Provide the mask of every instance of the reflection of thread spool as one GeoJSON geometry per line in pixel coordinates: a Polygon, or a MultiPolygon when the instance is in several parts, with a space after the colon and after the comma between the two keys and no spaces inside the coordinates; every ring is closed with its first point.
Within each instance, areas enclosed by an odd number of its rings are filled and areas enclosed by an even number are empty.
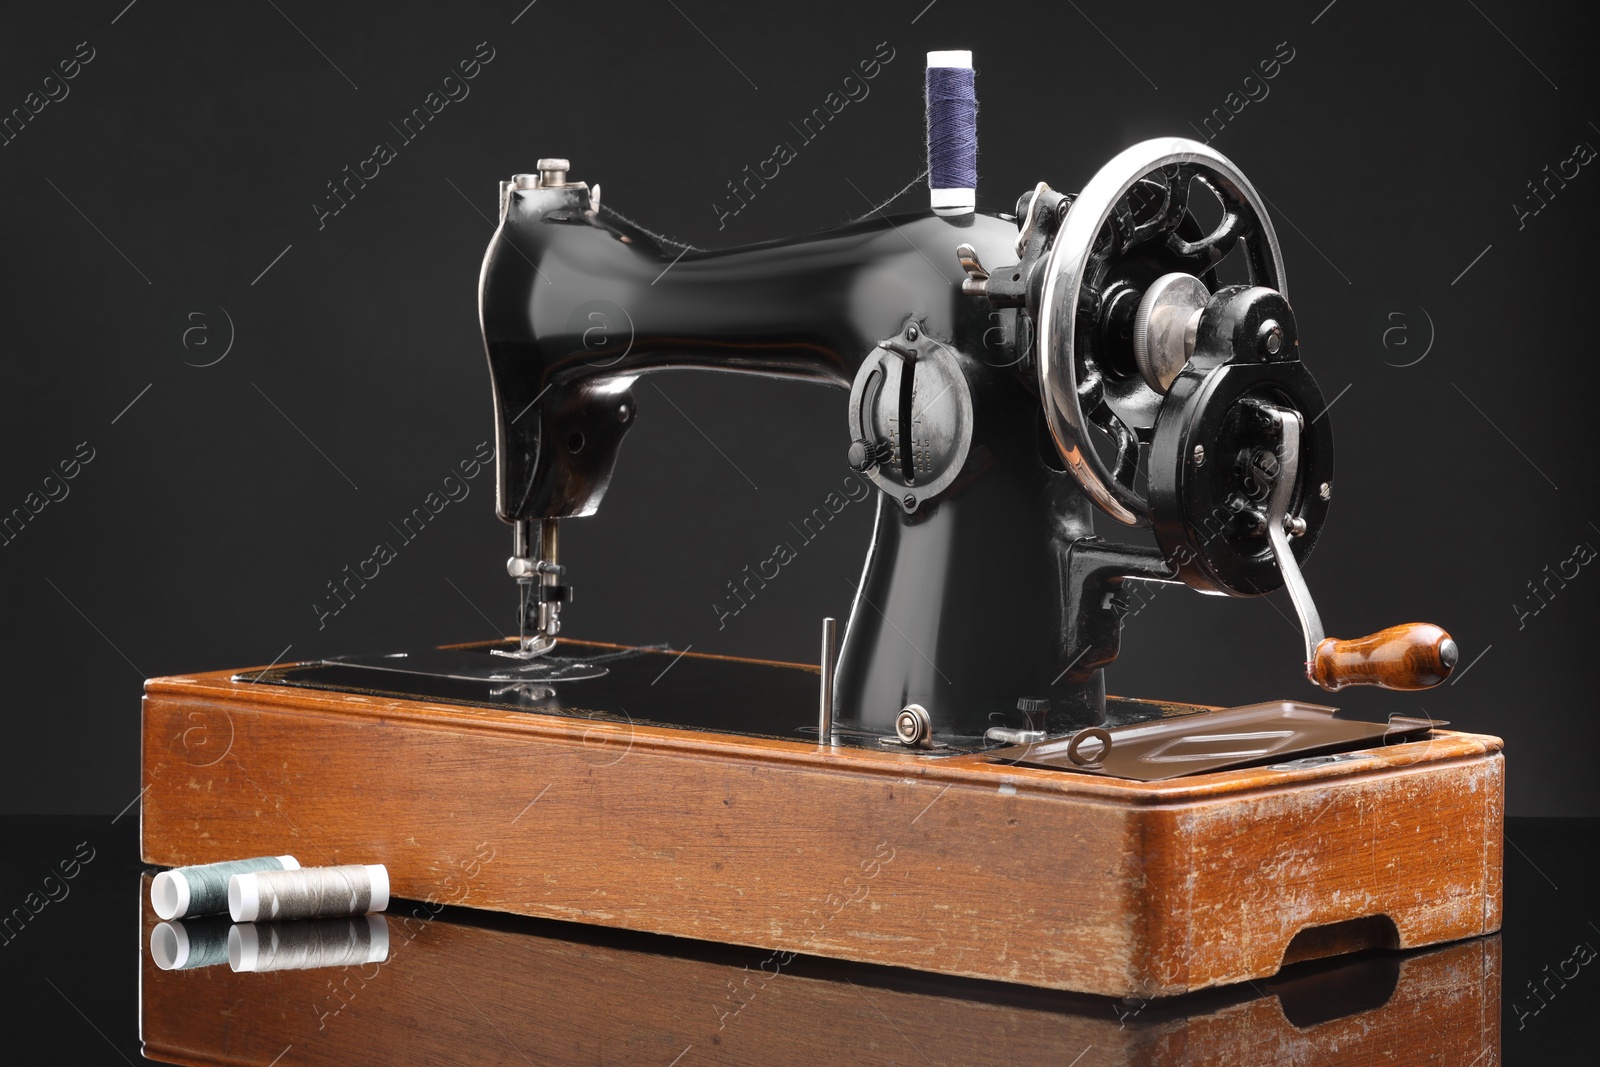
{"type": "Polygon", "coordinates": [[[353,915],[384,910],[389,901],[389,881],[386,868],[380,864],[289,870],[266,870],[233,875],[228,886],[228,909],[235,922],[272,921],[353,915]]]}
{"type": "Polygon", "coordinates": [[[389,931],[386,918],[378,913],[361,917],[281,923],[244,923],[233,926],[226,936],[226,958],[234,972],[262,972],[282,970],[356,966],[384,962],[388,957],[389,931]]]}
{"type": "Polygon", "coordinates": [[[153,927],[150,936],[150,952],[153,961],[161,970],[190,969],[213,966],[228,962],[229,933],[231,924],[228,920],[217,918],[205,918],[186,922],[162,922],[153,927]]]}
{"type": "Polygon", "coordinates": [[[223,914],[229,912],[228,893],[230,878],[236,874],[267,870],[297,870],[300,866],[293,855],[255,858],[176,868],[156,874],[151,885],[151,904],[159,918],[166,920],[204,915],[223,914]]]}

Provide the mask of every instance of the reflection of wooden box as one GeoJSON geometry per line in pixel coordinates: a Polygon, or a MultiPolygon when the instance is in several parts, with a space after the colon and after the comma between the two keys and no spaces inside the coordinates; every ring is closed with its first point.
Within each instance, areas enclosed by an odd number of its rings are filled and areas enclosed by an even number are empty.
{"type": "Polygon", "coordinates": [[[747,1064],[769,1067],[827,1064],[1068,1064],[1093,1046],[1081,1065],[1348,1064],[1424,1062],[1493,1067],[1499,1062],[1500,950],[1498,938],[1478,939],[1413,954],[1366,955],[1346,962],[1301,964],[1261,983],[1152,1002],[1120,1001],[800,958],[777,968],[760,952],[519,919],[458,920],[471,913],[448,911],[435,922],[401,921],[419,906],[400,903],[390,914],[391,955],[384,963],[358,968],[234,975],[226,966],[164,973],[143,960],[140,1027],[147,1057],[175,1063],[244,1065],[471,1064],[487,1067],[577,1064],[747,1064]]]}
{"type": "MultiPolygon", "coordinates": [[[[1108,995],[1164,996],[1274,974],[1283,963],[1370,946],[1418,947],[1494,931],[1500,926],[1503,763],[1498,738],[1439,731],[1429,740],[1373,750],[1366,757],[1310,768],[1237,770],[1149,784],[990,763],[980,756],[927,757],[781,740],[229,681],[229,672],[150,681],[144,707],[143,859],[167,866],[293,852],[306,864],[385,862],[398,896],[792,952],[1108,995]]],[[[781,689],[816,669],[689,655],[671,669],[710,685],[723,672],[765,671],[781,689]]]]}

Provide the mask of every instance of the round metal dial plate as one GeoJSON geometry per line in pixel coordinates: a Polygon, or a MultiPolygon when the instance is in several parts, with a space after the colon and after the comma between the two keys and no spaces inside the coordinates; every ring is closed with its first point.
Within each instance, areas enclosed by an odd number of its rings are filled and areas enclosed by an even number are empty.
{"type": "Polygon", "coordinates": [[[853,384],[849,408],[849,425],[852,441],[865,443],[876,461],[863,473],[907,511],[913,511],[947,487],[956,478],[966,461],[971,439],[972,403],[965,376],[954,353],[945,346],[923,336],[917,343],[889,342],[876,348],[864,361],[853,384]]]}

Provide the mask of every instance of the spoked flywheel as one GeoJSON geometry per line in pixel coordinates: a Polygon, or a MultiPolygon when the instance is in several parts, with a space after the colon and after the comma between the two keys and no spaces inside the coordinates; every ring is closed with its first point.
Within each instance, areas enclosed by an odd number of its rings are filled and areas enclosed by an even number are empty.
{"type": "Polygon", "coordinates": [[[1072,202],[1050,245],[1037,312],[1039,381],[1047,426],[1063,461],[1084,491],[1105,513],[1130,526],[1150,525],[1149,501],[1136,485],[1139,443],[1149,443],[1162,400],[1191,352],[1199,313],[1218,286],[1215,267],[1239,246],[1250,284],[1285,293],[1286,279],[1276,236],[1258,193],[1231,162],[1207,146],[1182,138],[1146,141],[1122,152],[1101,169],[1072,202]],[[1116,460],[1108,466],[1090,440],[1091,425],[1107,435],[1116,446],[1116,460]],[[1220,221],[1205,227],[1198,219],[1220,213],[1220,221]],[[1199,196],[1215,201],[1207,211],[1199,196]]]}

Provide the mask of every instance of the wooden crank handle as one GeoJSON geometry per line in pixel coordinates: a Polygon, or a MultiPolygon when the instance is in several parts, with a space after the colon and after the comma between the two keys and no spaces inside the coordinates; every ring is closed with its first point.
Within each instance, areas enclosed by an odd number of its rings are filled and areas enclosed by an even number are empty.
{"type": "Polygon", "coordinates": [[[1425,623],[1408,623],[1387,628],[1369,636],[1348,640],[1325,638],[1316,646],[1314,658],[1307,666],[1308,678],[1325,690],[1336,691],[1348,685],[1373,685],[1392,690],[1419,690],[1439,685],[1449,676],[1458,660],[1458,647],[1448,633],[1436,625],[1425,623]]]}

